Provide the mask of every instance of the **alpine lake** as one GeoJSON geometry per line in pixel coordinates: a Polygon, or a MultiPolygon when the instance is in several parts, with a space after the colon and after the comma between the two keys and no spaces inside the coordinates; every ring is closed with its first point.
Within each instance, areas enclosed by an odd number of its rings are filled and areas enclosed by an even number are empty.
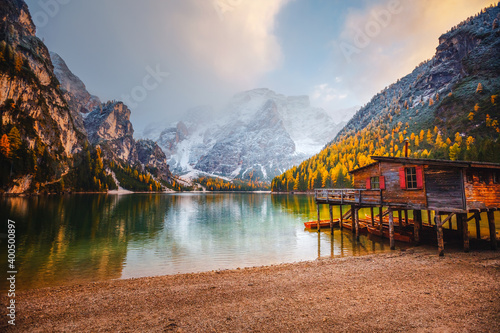
{"type": "MultiPolygon", "coordinates": [[[[305,229],[303,223],[317,218],[316,206],[313,195],[291,195],[263,193],[182,193],[178,194],[138,194],[118,195],[96,194],[77,194],[60,196],[6,197],[0,198],[0,215],[3,225],[0,240],[3,255],[0,259],[0,267],[7,267],[7,223],[9,219],[15,222],[17,289],[29,289],[100,281],[112,279],[121,279],[259,266],[335,257],[353,256],[390,251],[388,240],[361,233],[358,243],[350,230],[335,228],[333,237],[328,228],[320,231],[305,229]]],[[[322,205],[321,219],[329,219],[329,213],[326,205],[322,205]]],[[[360,218],[370,213],[369,209],[360,211],[360,218]]],[[[397,248],[407,248],[408,244],[396,243],[397,248]]],[[[334,218],[339,218],[339,211],[334,209],[334,218]]],[[[2,280],[2,289],[7,283],[2,280]]]]}

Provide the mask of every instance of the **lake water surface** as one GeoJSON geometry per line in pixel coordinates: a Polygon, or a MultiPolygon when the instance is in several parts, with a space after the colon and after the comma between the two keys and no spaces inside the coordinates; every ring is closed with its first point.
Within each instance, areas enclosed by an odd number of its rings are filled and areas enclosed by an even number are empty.
{"type": "MultiPolygon", "coordinates": [[[[305,230],[303,222],[316,219],[316,207],[313,196],[303,195],[276,195],[257,193],[239,193],[193,194],[150,194],[108,195],[86,194],[66,196],[45,196],[25,198],[0,198],[0,211],[5,234],[7,219],[16,221],[17,289],[25,289],[95,281],[247,267],[310,260],[320,257],[337,257],[389,251],[388,241],[363,235],[357,243],[350,231],[336,229],[332,238],[328,229],[320,233],[305,230]]],[[[6,252],[6,236],[0,238],[1,254],[6,252]]],[[[7,266],[6,255],[2,255],[0,262],[2,269],[7,266]]],[[[321,214],[324,219],[328,219],[328,211],[325,205],[321,214]]],[[[338,218],[338,210],[333,213],[338,218]]],[[[362,211],[361,216],[368,212],[362,211]]]]}

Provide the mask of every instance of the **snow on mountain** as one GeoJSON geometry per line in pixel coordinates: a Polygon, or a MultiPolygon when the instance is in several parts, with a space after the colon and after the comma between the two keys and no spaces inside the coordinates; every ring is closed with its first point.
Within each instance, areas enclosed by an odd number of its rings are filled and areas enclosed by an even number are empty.
{"type": "Polygon", "coordinates": [[[214,110],[208,105],[189,110],[179,122],[166,126],[162,124],[150,124],[142,135],[157,142],[166,155],[172,171],[183,174],[188,173],[192,176],[199,173],[234,178],[270,180],[285,170],[320,151],[327,142],[331,141],[342,127],[344,123],[336,124],[324,109],[311,107],[308,96],[285,96],[264,88],[242,92],[235,95],[222,111],[223,116],[214,117],[214,110]]]}

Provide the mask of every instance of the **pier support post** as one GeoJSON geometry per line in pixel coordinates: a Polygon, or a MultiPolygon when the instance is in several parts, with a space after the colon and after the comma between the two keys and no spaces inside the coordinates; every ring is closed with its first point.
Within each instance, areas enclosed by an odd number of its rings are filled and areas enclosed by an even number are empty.
{"type": "Polygon", "coordinates": [[[371,217],[371,225],[373,226],[375,225],[374,220],[374,208],[372,207],[370,207],[371,217]]]}
{"type": "Polygon", "coordinates": [[[351,208],[351,232],[354,234],[356,232],[355,227],[355,213],[356,207],[352,205],[351,208]]]}
{"type": "Polygon", "coordinates": [[[334,232],[333,223],[333,210],[332,205],[329,205],[330,224],[330,230],[332,236],[334,232]]]}
{"type": "Polygon", "coordinates": [[[382,231],[383,229],[383,208],[381,205],[379,208],[379,230],[382,231]]]}
{"type": "Polygon", "coordinates": [[[461,225],[462,236],[463,242],[463,247],[465,253],[469,252],[469,235],[467,218],[467,214],[457,214],[457,225],[461,225]]]}
{"type": "Polygon", "coordinates": [[[405,226],[408,226],[409,225],[409,221],[408,210],[405,209],[404,212],[404,222],[405,226]]]}
{"type": "Polygon", "coordinates": [[[429,225],[432,225],[431,211],[429,210],[427,210],[427,214],[428,222],[429,225]]]}
{"type": "Polygon", "coordinates": [[[331,237],[331,249],[330,247],[331,253],[331,258],[334,258],[334,236],[332,232],[331,237]]]}
{"type": "Polygon", "coordinates": [[[481,218],[480,216],[480,212],[476,213],[475,212],[475,216],[476,232],[476,237],[479,241],[481,239],[480,222],[481,218]]]}
{"type": "Polygon", "coordinates": [[[317,204],[317,227],[319,233],[320,231],[320,204],[317,204]]]}
{"type": "Polygon", "coordinates": [[[317,234],[318,238],[318,259],[321,258],[321,234],[319,233],[317,234]]]}
{"type": "Polygon", "coordinates": [[[356,206],[356,208],[354,208],[354,215],[353,219],[355,224],[355,229],[356,241],[359,241],[359,210],[356,206]]]}
{"type": "Polygon", "coordinates": [[[488,211],[487,213],[489,228],[490,235],[491,249],[493,250],[497,250],[497,243],[495,225],[494,216],[494,212],[492,211],[488,211]]]}
{"type": "Polygon", "coordinates": [[[443,232],[443,228],[441,222],[441,217],[439,214],[439,212],[436,212],[435,218],[435,222],[437,230],[437,234],[438,250],[439,256],[444,256],[444,245],[443,232]]]}
{"type": "Polygon", "coordinates": [[[393,211],[391,210],[389,210],[389,232],[390,244],[390,248],[391,250],[395,250],[394,230],[394,220],[393,211]]]}
{"type": "Polygon", "coordinates": [[[463,216],[464,215],[460,214],[455,215],[457,216],[457,229],[459,236],[460,234],[463,241],[463,224],[460,220],[459,215],[463,215],[460,217],[463,218],[463,216]]]}
{"type": "Polygon", "coordinates": [[[422,227],[422,214],[421,210],[415,210],[413,211],[414,223],[414,240],[415,244],[419,244],[420,242],[420,231],[422,227]]]}
{"type": "Polygon", "coordinates": [[[340,214],[340,218],[339,223],[340,230],[343,230],[343,208],[341,204],[339,207],[340,214]]]}
{"type": "Polygon", "coordinates": [[[401,229],[403,225],[402,212],[402,210],[398,210],[398,220],[399,228],[401,229]]]}

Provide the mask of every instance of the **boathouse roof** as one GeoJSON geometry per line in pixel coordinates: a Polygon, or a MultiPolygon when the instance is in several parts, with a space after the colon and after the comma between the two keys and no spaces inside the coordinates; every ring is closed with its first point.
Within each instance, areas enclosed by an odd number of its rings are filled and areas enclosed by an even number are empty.
{"type": "Polygon", "coordinates": [[[428,165],[448,167],[465,168],[483,168],[500,169],[500,164],[496,163],[485,162],[471,161],[455,161],[435,159],[428,159],[412,158],[398,157],[376,156],[371,156],[371,159],[377,161],[372,163],[356,169],[349,171],[351,174],[372,166],[380,162],[384,162],[404,164],[423,165],[428,165]]]}

